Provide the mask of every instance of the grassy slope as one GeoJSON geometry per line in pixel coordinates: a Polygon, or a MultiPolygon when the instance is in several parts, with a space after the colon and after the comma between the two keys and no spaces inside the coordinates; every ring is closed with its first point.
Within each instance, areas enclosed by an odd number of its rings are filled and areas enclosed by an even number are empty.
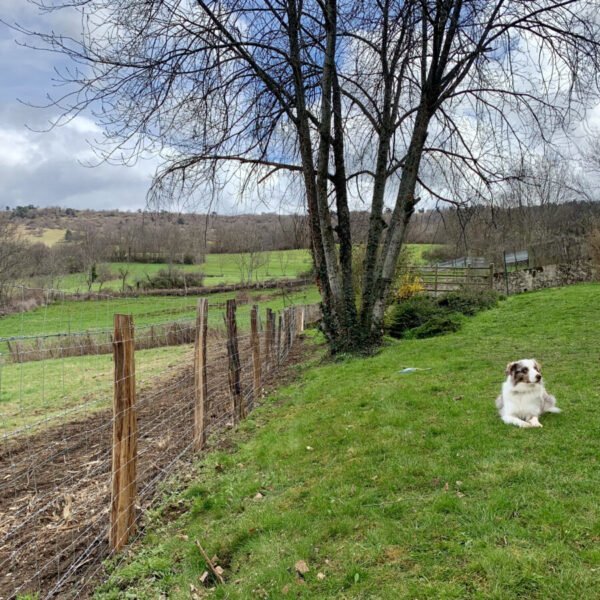
{"type": "Polygon", "coordinates": [[[233,452],[210,454],[198,467],[197,483],[167,503],[183,516],[170,524],[157,518],[132,561],[119,569],[98,596],[102,598],[156,598],[166,591],[169,598],[189,598],[190,584],[202,588],[197,578],[205,568],[193,543],[197,539],[226,566],[227,584],[206,595],[211,598],[482,598],[596,598],[600,564],[600,506],[597,501],[600,449],[597,374],[599,352],[595,328],[600,319],[599,285],[585,285],[512,297],[496,309],[469,320],[462,332],[440,338],[395,343],[374,358],[307,368],[297,383],[276,393],[266,407],[254,413],[232,439],[240,441],[233,452]],[[564,414],[544,416],[542,430],[521,430],[501,424],[493,405],[508,360],[533,355],[543,362],[548,387],[557,397],[564,414]],[[293,571],[297,560],[306,560],[311,570],[302,583],[293,571]],[[431,367],[431,371],[399,376],[398,370],[404,366],[431,367]],[[253,499],[259,490],[265,498],[253,499]]]}
{"type": "Polygon", "coordinates": [[[66,229],[37,228],[29,229],[21,225],[18,229],[22,237],[27,241],[31,243],[42,243],[50,247],[51,247],[60,242],[64,241],[66,229]]]}

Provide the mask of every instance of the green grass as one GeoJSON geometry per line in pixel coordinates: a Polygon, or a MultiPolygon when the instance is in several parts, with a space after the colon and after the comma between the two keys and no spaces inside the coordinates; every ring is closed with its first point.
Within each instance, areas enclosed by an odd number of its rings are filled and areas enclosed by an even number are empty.
{"type": "MultiPolygon", "coordinates": [[[[13,314],[0,318],[0,338],[8,338],[18,336],[34,336],[50,334],[112,329],[113,323],[113,315],[117,313],[132,314],[136,325],[140,326],[194,318],[198,298],[193,296],[180,297],[141,296],[137,297],[82,301],[69,300],[62,302],[58,302],[28,312],[13,314]]],[[[289,304],[307,304],[318,302],[319,296],[314,286],[305,289],[284,294],[278,290],[253,291],[249,295],[259,303],[261,307],[278,310],[289,304]]],[[[241,327],[246,327],[249,322],[250,305],[239,305],[238,316],[241,327]]],[[[221,293],[208,296],[209,304],[223,303],[227,299],[236,297],[236,293],[221,293]]],[[[222,324],[222,310],[214,308],[209,314],[209,326],[218,326],[222,324]]]]}
{"type": "MultiPolygon", "coordinates": [[[[311,259],[308,250],[289,250],[268,252],[263,253],[265,263],[257,270],[253,281],[262,281],[270,279],[277,279],[294,278],[311,269],[311,259]]],[[[176,268],[189,273],[202,271],[205,275],[205,286],[211,286],[239,283],[242,279],[242,272],[240,268],[240,254],[207,254],[205,263],[194,265],[176,265],[176,268]]],[[[129,272],[126,283],[133,286],[136,280],[143,280],[148,276],[156,274],[159,270],[168,268],[167,264],[121,263],[108,263],[109,268],[114,275],[114,279],[104,284],[101,290],[121,290],[121,282],[118,277],[118,268],[127,268],[129,272]]],[[[86,274],[82,273],[77,273],[61,277],[58,287],[62,290],[71,292],[82,291],[87,291],[86,274]]],[[[94,284],[91,291],[98,291],[100,285],[94,284]]]]}
{"type": "MultiPolygon", "coordinates": [[[[59,416],[75,406],[84,406],[88,410],[105,407],[112,396],[112,355],[88,356],[27,362],[19,364],[11,362],[6,342],[0,342],[0,433],[59,416]]],[[[29,336],[90,330],[112,329],[113,313],[120,312],[133,315],[138,332],[146,325],[181,320],[194,320],[197,298],[155,297],[58,303],[26,313],[0,318],[0,337],[29,336]]],[[[188,351],[188,346],[178,346],[136,352],[136,375],[138,383],[155,374],[164,375],[170,364],[188,351]]],[[[320,299],[315,287],[285,295],[272,290],[251,294],[251,298],[257,298],[263,318],[267,307],[277,311],[291,304],[313,304],[320,299]]],[[[251,304],[238,305],[237,314],[238,329],[242,332],[249,330],[251,304]]],[[[209,326],[216,328],[223,327],[223,308],[209,308],[209,326]]],[[[216,294],[208,297],[210,303],[222,302],[234,294],[216,294]]],[[[187,365],[193,359],[189,355],[187,365]]]]}
{"type": "Polygon", "coordinates": [[[582,285],[510,297],[498,307],[468,319],[461,332],[437,338],[393,342],[375,357],[302,367],[297,382],[277,392],[232,435],[234,450],[209,454],[197,467],[195,482],[183,492],[175,492],[154,516],[144,541],[97,593],[97,598],[189,598],[192,584],[200,597],[239,599],[253,598],[412,599],[562,599],[597,598],[600,567],[600,436],[597,324],[600,320],[600,285],[582,285]],[[564,413],[542,417],[544,429],[519,429],[502,424],[493,406],[508,361],[533,355],[543,363],[547,385],[564,413]],[[226,584],[206,593],[197,579],[205,568],[194,541],[200,541],[210,556],[217,555],[225,570],[226,584]],[[307,561],[310,570],[302,581],[294,571],[297,560],[307,561]],[[405,366],[429,368],[406,376],[397,372],[405,366]],[[169,522],[170,507],[184,515],[169,522]]]}
{"type": "MultiPolygon", "coordinates": [[[[95,356],[88,356],[30,362],[18,364],[0,362],[0,435],[43,421],[48,423],[60,418],[69,418],[69,411],[75,408],[82,409],[76,416],[111,406],[113,391],[113,363],[111,354],[95,356]]],[[[137,351],[135,356],[137,389],[139,393],[152,386],[170,370],[193,361],[191,346],[185,345],[137,351]]]]}
{"type": "MultiPolygon", "coordinates": [[[[262,281],[272,279],[295,278],[309,271],[312,265],[312,261],[308,250],[286,250],[284,251],[272,251],[263,253],[265,263],[257,269],[252,281],[262,281]]],[[[205,276],[204,285],[209,286],[240,283],[242,277],[239,254],[207,254],[205,263],[196,265],[176,265],[176,267],[188,273],[203,272],[205,276]]],[[[120,291],[122,283],[118,276],[118,268],[127,268],[129,272],[126,283],[133,286],[136,280],[143,280],[148,276],[155,275],[159,270],[168,268],[168,264],[120,263],[107,263],[115,278],[102,285],[101,291],[120,291]]],[[[60,277],[55,287],[67,292],[84,292],[88,290],[85,273],[76,273],[60,277]]],[[[408,244],[407,247],[411,257],[411,262],[415,264],[424,264],[423,253],[436,245],[429,244],[408,244]]],[[[101,287],[96,282],[91,289],[97,293],[101,287]]]]}

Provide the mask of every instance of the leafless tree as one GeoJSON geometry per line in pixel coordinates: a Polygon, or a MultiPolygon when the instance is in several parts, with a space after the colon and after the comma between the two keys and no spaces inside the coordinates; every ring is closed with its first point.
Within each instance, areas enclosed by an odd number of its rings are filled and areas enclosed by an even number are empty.
{"type": "Polygon", "coordinates": [[[100,293],[104,284],[114,279],[116,275],[110,270],[110,265],[106,263],[101,263],[103,264],[98,265],[97,270],[96,283],[98,283],[98,292],[100,293]]]}
{"type": "Polygon", "coordinates": [[[10,291],[21,275],[25,262],[27,249],[27,245],[22,241],[16,224],[9,219],[7,213],[0,213],[0,304],[5,303],[8,299],[10,291]]]}
{"type": "Polygon", "coordinates": [[[157,175],[150,198],[157,203],[187,193],[217,194],[235,176],[246,190],[277,177],[300,182],[306,202],[315,270],[323,301],[324,326],[332,351],[364,350],[379,342],[386,303],[408,224],[421,196],[457,203],[485,198],[494,184],[504,179],[504,158],[517,156],[552,140],[553,130],[566,124],[570,113],[597,91],[599,6],[594,0],[284,0],[225,0],[217,3],[186,0],[36,0],[48,10],[77,7],[83,14],[84,31],[80,39],[38,32],[38,44],[67,55],[83,67],[63,74],[74,90],[56,101],[68,118],[91,106],[118,156],[130,148],[132,158],[151,147],[168,149],[164,165],[157,175]],[[370,214],[360,298],[355,297],[349,207],[353,196],[368,200],[370,214]],[[386,204],[392,209],[388,220],[384,220],[386,204]]]}

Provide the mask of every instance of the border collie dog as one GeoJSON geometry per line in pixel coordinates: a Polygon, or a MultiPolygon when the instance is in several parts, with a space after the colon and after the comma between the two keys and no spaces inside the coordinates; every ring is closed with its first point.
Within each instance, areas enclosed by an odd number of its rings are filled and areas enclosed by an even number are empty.
{"type": "Polygon", "coordinates": [[[508,364],[506,370],[507,378],[502,386],[502,391],[496,400],[496,406],[504,423],[515,425],[519,427],[543,427],[538,418],[542,413],[561,413],[560,409],[556,405],[555,397],[547,393],[543,383],[540,365],[533,359],[523,359],[508,364]]]}

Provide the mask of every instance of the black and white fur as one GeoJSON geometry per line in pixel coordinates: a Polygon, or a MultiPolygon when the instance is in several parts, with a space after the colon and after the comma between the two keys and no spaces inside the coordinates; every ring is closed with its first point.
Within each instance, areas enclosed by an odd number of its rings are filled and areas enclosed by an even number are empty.
{"type": "Polygon", "coordinates": [[[519,427],[542,427],[538,417],[544,413],[560,413],[561,411],[556,405],[556,398],[546,392],[542,377],[540,365],[533,359],[523,359],[508,364],[506,370],[507,378],[502,386],[502,391],[496,400],[496,406],[504,423],[515,425],[519,427]]]}

